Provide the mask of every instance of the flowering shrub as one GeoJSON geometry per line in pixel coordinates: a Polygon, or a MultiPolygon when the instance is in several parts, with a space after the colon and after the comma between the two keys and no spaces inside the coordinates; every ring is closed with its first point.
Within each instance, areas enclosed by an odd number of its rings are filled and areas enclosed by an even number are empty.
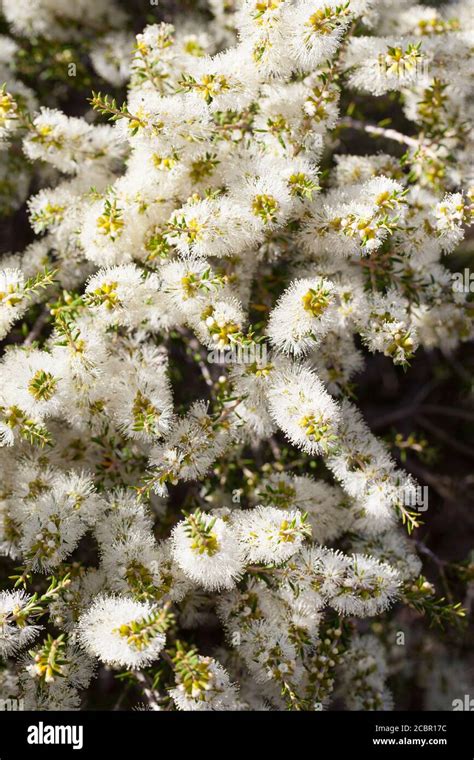
{"type": "MultiPolygon", "coordinates": [[[[77,709],[91,678],[113,674],[152,709],[210,710],[323,709],[332,703],[350,709],[389,709],[393,701],[386,680],[393,667],[395,631],[392,611],[410,607],[448,625],[464,616],[460,603],[444,600],[423,576],[412,532],[420,523],[416,498],[420,484],[394,461],[385,442],[372,434],[357,406],[356,379],[369,354],[378,352],[406,368],[419,347],[449,351],[473,336],[468,295],[454,288],[444,258],[457,248],[472,217],[473,195],[469,174],[468,81],[457,77],[469,64],[468,1],[435,8],[385,0],[247,0],[231,3],[214,0],[192,20],[150,24],[137,36],[131,66],[126,63],[124,20],[109,3],[16,3],[4,0],[4,13],[16,33],[61,40],[68,29],[81,44],[84,25],[100,26],[91,55],[98,74],[116,86],[131,74],[125,101],[94,90],[85,119],[42,104],[5,63],[0,108],[2,148],[42,166],[42,181],[26,202],[34,240],[24,251],[0,259],[0,337],[6,340],[0,366],[0,551],[8,560],[10,583],[0,594],[0,680],[5,696],[19,696],[30,709],[77,709]],[[364,107],[390,110],[405,131],[372,121],[364,107]],[[359,138],[383,140],[386,152],[351,153],[359,138]]],[[[13,191],[18,206],[29,191],[20,170],[13,191]]],[[[11,56],[8,38],[1,49],[11,56]]]]}

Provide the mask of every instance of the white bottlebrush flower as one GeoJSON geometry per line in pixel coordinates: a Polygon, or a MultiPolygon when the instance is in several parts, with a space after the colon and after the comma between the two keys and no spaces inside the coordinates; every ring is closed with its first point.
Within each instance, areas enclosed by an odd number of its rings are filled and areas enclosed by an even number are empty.
{"type": "Polygon", "coordinates": [[[80,30],[89,27],[95,29],[110,26],[114,27],[123,23],[125,18],[124,11],[114,2],[107,0],[82,0],[78,3],[69,5],[53,0],[40,0],[33,9],[27,0],[22,0],[16,3],[11,0],[6,0],[3,4],[3,12],[15,31],[20,35],[32,38],[44,37],[48,39],[66,41],[77,38],[80,34],[80,30]]]}
{"type": "Polygon", "coordinates": [[[390,565],[399,573],[400,577],[404,580],[414,579],[418,577],[421,571],[422,565],[421,561],[416,553],[415,547],[412,542],[397,530],[390,530],[373,538],[361,539],[356,540],[352,547],[356,553],[368,555],[390,565]]]}
{"type": "Polygon", "coordinates": [[[253,0],[244,0],[237,16],[238,31],[244,47],[246,53],[254,62],[260,76],[268,77],[274,74],[281,76],[288,76],[294,67],[294,61],[289,53],[287,43],[287,24],[288,20],[285,15],[286,3],[279,0],[273,0],[267,3],[260,3],[253,0]]]}
{"type": "MultiPolygon", "coordinates": [[[[275,430],[275,425],[269,413],[266,394],[270,379],[275,367],[266,349],[266,344],[249,347],[246,358],[250,361],[241,364],[235,363],[231,371],[232,382],[236,392],[242,400],[235,409],[235,413],[238,419],[245,421],[245,426],[253,439],[254,435],[264,438],[268,437],[275,430]]],[[[245,357],[245,347],[241,352],[245,357]]]]}
{"type": "Polygon", "coordinates": [[[351,560],[351,565],[346,574],[343,583],[334,595],[329,598],[329,604],[335,608],[340,614],[346,614],[358,616],[372,616],[386,609],[398,595],[399,591],[400,577],[396,570],[386,563],[380,562],[370,556],[360,555],[352,555],[351,560]]]}
{"type": "Polygon", "coordinates": [[[284,626],[273,620],[264,619],[252,622],[244,632],[239,650],[247,666],[251,671],[258,682],[276,682],[276,687],[283,683],[299,684],[303,676],[304,671],[297,656],[295,644],[291,640],[284,626]]]}
{"type": "Polygon", "coordinates": [[[23,481],[17,489],[17,500],[10,513],[10,518],[14,524],[22,525],[17,537],[21,552],[27,557],[35,569],[46,571],[56,566],[73,551],[85,531],[101,517],[103,506],[102,500],[95,491],[92,479],[82,472],[61,472],[51,467],[45,467],[40,458],[39,464],[26,460],[24,468],[19,473],[23,481]]]}
{"type": "Polygon", "coordinates": [[[245,319],[241,305],[234,297],[226,298],[210,299],[208,304],[197,314],[190,319],[190,323],[194,328],[200,340],[211,348],[222,350],[234,345],[241,337],[245,319]]]}
{"type": "Polygon", "coordinates": [[[473,206],[468,204],[461,193],[446,194],[444,199],[436,205],[435,212],[436,226],[441,244],[444,251],[449,252],[453,250],[464,237],[463,224],[471,222],[473,217],[473,206]]]}
{"type": "Polygon", "coordinates": [[[216,430],[211,418],[207,412],[207,405],[202,402],[196,402],[190,409],[187,415],[176,423],[166,442],[153,448],[150,453],[151,472],[155,477],[154,484],[155,492],[165,496],[167,482],[175,484],[180,480],[190,480],[201,477],[225,449],[231,439],[231,434],[228,429],[216,430]]]}
{"type": "Polygon", "coordinates": [[[214,52],[216,45],[210,30],[200,25],[197,18],[181,18],[179,26],[164,23],[148,25],[141,34],[137,35],[137,44],[133,64],[132,86],[139,88],[144,79],[149,87],[150,71],[159,73],[163,92],[170,93],[177,88],[182,75],[192,66],[193,60],[214,52]]]}
{"type": "Polygon", "coordinates": [[[19,547],[20,532],[16,526],[17,524],[13,515],[14,510],[11,500],[1,499],[0,502],[0,552],[1,556],[8,557],[12,559],[18,559],[21,555],[19,547]]]}
{"type": "Polygon", "coordinates": [[[337,438],[337,431],[339,412],[337,405],[330,397],[315,374],[304,366],[293,365],[286,369],[273,374],[268,393],[268,399],[272,416],[285,433],[292,443],[310,454],[320,454],[332,448],[337,438]]]}
{"type": "Polygon", "coordinates": [[[288,7],[286,15],[290,33],[289,38],[290,49],[298,64],[303,68],[314,68],[324,60],[332,57],[339,46],[342,35],[353,18],[351,5],[340,4],[337,0],[301,0],[293,7],[288,7]]]}
{"type": "Polygon", "coordinates": [[[345,66],[351,70],[350,79],[351,86],[364,92],[369,92],[375,95],[380,95],[392,90],[399,90],[428,79],[430,55],[426,55],[426,45],[416,39],[405,37],[395,37],[363,37],[351,38],[345,60],[345,66]]]}
{"type": "Polygon", "coordinates": [[[86,290],[86,297],[91,307],[98,310],[105,325],[112,324],[139,324],[147,319],[151,304],[155,305],[159,288],[159,282],[155,274],[145,277],[142,272],[133,263],[104,269],[101,270],[89,280],[86,290]]]}
{"type": "Polygon", "coordinates": [[[131,72],[131,63],[133,46],[134,40],[130,35],[124,32],[113,32],[100,38],[100,40],[93,48],[90,55],[94,68],[99,75],[108,82],[116,86],[122,86],[128,79],[131,72]]]}
{"type": "MultiPolygon", "coordinates": [[[[10,409],[14,408],[22,410],[26,415],[39,419],[50,416],[58,412],[61,406],[61,379],[65,372],[65,367],[47,351],[31,348],[24,350],[20,348],[12,348],[5,355],[0,365],[1,389],[3,404],[10,409]]],[[[15,427],[12,419],[11,428],[15,427]]]]}
{"type": "Polygon", "coordinates": [[[77,203],[77,193],[80,186],[76,179],[71,182],[63,183],[53,190],[49,189],[44,189],[28,200],[28,208],[30,223],[35,232],[39,233],[48,230],[58,231],[69,211],[71,206],[77,203]]]}
{"type": "Polygon", "coordinates": [[[253,97],[256,78],[254,68],[249,60],[242,60],[237,50],[230,49],[213,56],[198,58],[192,61],[192,69],[188,72],[184,72],[180,81],[181,88],[194,99],[205,102],[211,111],[219,111],[237,108],[241,109],[249,105],[253,97]]]}
{"type": "Polygon", "coordinates": [[[399,595],[400,575],[392,566],[369,556],[356,554],[350,556],[337,551],[314,545],[310,547],[304,547],[293,563],[289,564],[282,574],[292,593],[305,594],[309,604],[317,609],[327,604],[337,610],[339,614],[365,617],[374,615],[386,609],[399,595]]]}
{"type": "Polygon", "coordinates": [[[266,232],[276,229],[285,223],[291,213],[293,207],[297,205],[297,198],[291,194],[290,186],[267,158],[258,163],[252,173],[246,172],[244,181],[236,183],[233,189],[231,199],[237,209],[241,208],[240,213],[247,229],[253,232],[253,238],[260,237],[266,232]]]}
{"type": "Polygon", "coordinates": [[[332,541],[339,535],[349,528],[353,517],[350,503],[343,491],[339,487],[305,476],[290,476],[284,473],[277,473],[272,475],[260,485],[256,497],[260,502],[283,509],[295,508],[307,513],[312,532],[312,539],[322,544],[332,541]]]}
{"type": "Polygon", "coordinates": [[[166,637],[163,631],[163,617],[160,609],[148,603],[135,601],[129,598],[100,595],[79,619],[77,629],[80,643],[90,654],[97,657],[103,662],[117,668],[124,667],[132,669],[140,669],[157,659],[165,644],[166,637]]]}
{"type": "Polygon", "coordinates": [[[4,658],[12,655],[32,642],[35,638],[42,626],[33,625],[29,623],[27,614],[28,604],[32,598],[22,590],[17,591],[0,591],[0,655],[4,658]]]}
{"type": "Polygon", "coordinates": [[[110,367],[113,371],[111,380],[107,379],[107,411],[113,415],[119,428],[128,438],[149,441],[162,437],[170,431],[173,420],[173,403],[167,365],[162,354],[150,347],[145,346],[142,351],[135,353],[132,361],[127,354],[117,362],[110,362],[110,367]]]}
{"type": "Polygon", "coordinates": [[[9,143],[9,141],[16,131],[19,125],[19,113],[17,94],[7,91],[4,84],[0,90],[1,98],[0,125],[0,144],[4,149],[9,143]]]}
{"type": "Polygon", "coordinates": [[[177,686],[169,691],[178,709],[188,711],[223,711],[239,709],[237,688],[231,682],[229,675],[219,662],[212,658],[199,656],[191,652],[181,657],[177,666],[177,686]]]}
{"type": "MultiPolygon", "coordinates": [[[[362,352],[357,349],[352,337],[336,332],[330,332],[322,342],[308,354],[308,359],[312,364],[318,376],[324,384],[331,395],[340,396],[345,391],[351,388],[351,381],[364,367],[365,361],[362,352]]],[[[348,316],[352,316],[353,309],[351,305],[347,310],[348,316]]]]}
{"type": "Polygon", "coordinates": [[[106,586],[106,581],[103,569],[89,568],[72,579],[66,590],[52,601],[50,608],[51,619],[58,628],[69,633],[73,631],[81,614],[88,609],[94,599],[103,591],[106,586]]]}
{"type": "Polygon", "coordinates": [[[242,250],[253,241],[252,219],[249,215],[241,210],[238,206],[225,197],[214,199],[203,199],[193,198],[185,204],[174,211],[168,222],[165,236],[168,243],[176,248],[182,257],[229,256],[242,250]]]}
{"type": "Polygon", "coordinates": [[[378,638],[371,634],[354,636],[347,654],[343,679],[345,699],[348,709],[353,710],[391,710],[393,706],[393,698],[385,683],[387,676],[387,667],[386,656],[383,646],[378,638]]]}
{"type": "Polygon", "coordinates": [[[139,501],[136,494],[132,490],[118,488],[108,492],[104,505],[106,520],[98,520],[94,528],[95,534],[101,548],[115,542],[121,543],[127,540],[130,535],[136,534],[143,535],[151,534],[152,526],[152,517],[148,509],[146,509],[144,503],[139,501]]]}
{"type": "Polygon", "coordinates": [[[318,344],[335,324],[336,318],[335,308],[336,300],[333,284],[328,279],[315,277],[292,281],[291,286],[284,293],[271,313],[268,326],[268,333],[273,344],[285,352],[297,355],[308,351],[308,349],[318,344]]]}
{"type": "Polygon", "coordinates": [[[111,589],[122,594],[131,594],[145,598],[151,597],[154,599],[175,601],[180,602],[190,594],[195,587],[188,575],[184,573],[172,556],[171,540],[167,539],[158,544],[151,533],[134,531],[121,541],[116,542],[110,546],[102,546],[102,558],[103,565],[107,572],[111,589]],[[117,564],[117,555],[120,559],[117,564]]]}
{"type": "Polygon", "coordinates": [[[403,501],[404,489],[414,485],[403,471],[398,470],[386,446],[372,434],[356,408],[345,399],[341,405],[341,424],[339,430],[338,450],[330,454],[326,462],[336,478],[351,497],[357,500],[360,510],[358,522],[360,531],[373,535],[385,531],[392,526],[395,515],[395,510],[403,501]]]}
{"type": "Polygon", "coordinates": [[[0,339],[6,335],[12,324],[25,310],[25,294],[23,289],[25,280],[23,273],[20,269],[8,267],[4,269],[0,270],[0,339]]]}
{"type": "Polygon", "coordinates": [[[163,266],[160,271],[162,279],[164,292],[170,295],[174,305],[189,319],[198,319],[200,315],[226,285],[226,277],[216,275],[205,260],[194,259],[190,261],[173,261],[163,266]]]}
{"type": "Polygon", "coordinates": [[[311,530],[306,520],[306,516],[298,510],[282,510],[272,507],[259,506],[254,509],[247,511],[240,511],[233,516],[233,522],[237,537],[243,548],[248,561],[267,564],[278,564],[285,561],[299,550],[303,542],[310,535],[311,530]]]}
{"type": "Polygon", "coordinates": [[[395,364],[406,364],[412,356],[418,345],[418,339],[416,331],[412,325],[409,314],[409,304],[396,291],[390,290],[385,295],[375,294],[369,299],[369,313],[367,319],[367,325],[361,331],[362,338],[371,351],[380,351],[391,358],[395,364]]]}
{"type": "Polygon", "coordinates": [[[187,576],[195,582],[210,590],[228,589],[234,587],[244,570],[244,553],[235,535],[232,527],[219,517],[215,517],[211,514],[204,514],[198,510],[179,523],[173,530],[172,539],[172,552],[173,558],[187,576]]]}
{"type": "Polygon", "coordinates": [[[40,496],[31,515],[24,518],[21,546],[22,553],[31,563],[34,568],[40,571],[45,572],[57,566],[68,556],[72,553],[87,528],[74,506],[74,500],[69,498],[63,493],[55,494],[54,491],[40,496]]]}
{"type": "Polygon", "coordinates": [[[336,163],[334,178],[335,183],[342,188],[350,184],[357,184],[361,182],[365,182],[378,174],[382,174],[387,177],[400,175],[400,168],[396,160],[389,154],[380,153],[375,155],[351,155],[343,154],[334,156],[336,163]]]}
{"type": "Polygon", "coordinates": [[[29,651],[23,662],[24,670],[20,677],[20,681],[25,691],[29,691],[31,687],[39,686],[39,690],[45,690],[54,693],[61,692],[63,688],[82,689],[87,688],[94,672],[94,661],[82,650],[76,644],[67,642],[62,636],[54,640],[57,647],[55,657],[51,655],[53,647],[49,646],[53,638],[48,638],[33,649],[29,651]]]}
{"type": "Polygon", "coordinates": [[[96,127],[88,124],[85,120],[74,117],[69,117],[58,110],[42,108],[34,120],[34,130],[24,138],[23,148],[27,156],[32,160],[40,159],[49,163],[62,172],[75,174],[85,165],[94,163],[94,161],[105,163],[104,155],[109,159],[116,157],[121,153],[117,139],[117,135],[110,126],[103,125],[96,127]],[[110,151],[106,154],[104,150],[108,146],[110,151]]]}
{"type": "Polygon", "coordinates": [[[305,562],[310,563],[311,571],[316,575],[316,583],[309,581],[314,590],[318,592],[325,601],[335,597],[344,585],[345,579],[351,568],[350,558],[339,551],[335,551],[321,547],[314,547],[302,552],[305,562]]]}

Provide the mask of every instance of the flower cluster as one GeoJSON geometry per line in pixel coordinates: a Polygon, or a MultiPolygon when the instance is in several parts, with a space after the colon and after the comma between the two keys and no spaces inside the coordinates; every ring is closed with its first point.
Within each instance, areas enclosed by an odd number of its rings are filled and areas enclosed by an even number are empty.
{"type": "MultiPolygon", "coordinates": [[[[361,618],[381,618],[396,602],[421,606],[433,597],[428,585],[417,581],[421,567],[413,542],[403,534],[419,524],[405,497],[417,484],[393,459],[386,444],[371,432],[357,406],[353,388],[369,352],[406,368],[419,347],[449,350],[472,336],[468,296],[453,290],[445,259],[462,240],[474,209],[467,159],[473,140],[466,125],[471,89],[449,84],[468,56],[467,1],[438,9],[372,0],[249,0],[208,3],[212,19],[150,24],[138,35],[130,65],[121,14],[111,3],[4,2],[4,12],[17,34],[62,39],[66,30],[99,25],[92,61],[99,75],[114,85],[129,79],[126,101],[93,91],[86,120],[43,105],[4,65],[6,84],[0,95],[0,129],[3,142],[42,166],[44,180],[26,203],[35,241],[0,260],[0,337],[6,341],[0,364],[0,552],[19,568],[16,588],[0,592],[0,653],[17,688],[33,709],[75,709],[99,664],[129,678],[153,707],[185,710],[320,709],[341,693],[348,709],[390,709],[389,669],[382,639],[359,624],[361,618]],[[395,90],[409,135],[364,120],[364,92],[382,98],[395,90]],[[202,625],[219,629],[221,645],[206,657],[190,645],[187,632],[202,625]],[[357,133],[386,140],[385,153],[350,154],[350,136],[357,133]],[[347,113],[348,94],[361,106],[347,113]],[[210,357],[220,353],[228,357],[222,367],[210,357]],[[283,447],[298,464],[286,465],[283,447]]],[[[15,189],[19,205],[25,197],[24,177],[20,172],[15,189]]]]}

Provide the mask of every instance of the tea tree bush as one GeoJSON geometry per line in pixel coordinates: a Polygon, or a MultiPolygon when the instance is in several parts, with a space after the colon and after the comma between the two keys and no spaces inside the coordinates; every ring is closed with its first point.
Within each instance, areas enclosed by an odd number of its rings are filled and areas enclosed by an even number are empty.
{"type": "MultiPolygon", "coordinates": [[[[89,24],[96,32],[91,61],[105,81],[101,91],[83,92],[84,117],[69,115],[43,101],[5,66],[0,115],[3,154],[42,168],[42,187],[28,196],[27,213],[36,239],[25,249],[0,259],[0,333],[4,347],[0,365],[0,548],[11,578],[0,593],[0,680],[5,697],[19,697],[31,709],[73,709],[100,703],[104,679],[112,679],[114,699],[155,709],[214,710],[390,709],[393,701],[387,679],[396,669],[396,614],[425,615],[427,622],[456,626],[465,614],[461,604],[425,579],[413,532],[421,522],[420,484],[395,461],[385,441],[373,435],[358,407],[358,376],[369,356],[378,353],[406,369],[419,349],[451,351],[472,337],[469,294],[453,287],[447,260],[462,241],[473,210],[469,120],[469,2],[434,7],[374,0],[247,0],[233,4],[216,0],[170,23],[151,23],[137,36],[131,65],[126,64],[126,22],[110,3],[29,3],[4,1],[4,13],[16,34],[81,41],[89,24]],[[129,75],[127,95],[122,102],[108,91],[129,75]]],[[[19,206],[26,193],[22,171],[9,179],[19,206]]]]}

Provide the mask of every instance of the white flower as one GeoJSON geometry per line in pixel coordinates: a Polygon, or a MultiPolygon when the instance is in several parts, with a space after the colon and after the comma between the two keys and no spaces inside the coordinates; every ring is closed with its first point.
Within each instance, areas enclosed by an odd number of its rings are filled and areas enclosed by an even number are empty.
{"type": "Polygon", "coordinates": [[[455,248],[464,237],[464,233],[462,227],[463,223],[468,222],[471,214],[472,217],[472,205],[470,208],[461,193],[454,193],[446,195],[442,202],[437,204],[435,209],[436,227],[439,233],[441,243],[444,251],[449,252],[455,248]]]}
{"type": "Polygon", "coordinates": [[[6,353],[0,366],[1,390],[4,405],[11,408],[19,408],[27,415],[37,419],[50,416],[58,412],[61,407],[61,381],[65,369],[57,359],[47,352],[32,348],[24,350],[20,348],[12,348],[6,353]]]}
{"type": "Polygon", "coordinates": [[[86,0],[70,5],[52,0],[38,0],[34,10],[28,0],[20,0],[16,3],[11,0],[6,0],[3,4],[3,11],[16,32],[20,35],[33,38],[42,37],[49,39],[67,41],[73,39],[77,39],[80,34],[80,29],[89,26],[93,29],[101,28],[103,24],[113,27],[123,23],[125,18],[123,10],[114,2],[107,0],[86,0]]]}
{"type": "Polygon", "coordinates": [[[308,278],[300,280],[295,280],[279,300],[270,316],[268,327],[268,333],[274,345],[288,353],[292,352],[296,355],[307,352],[309,348],[318,344],[335,324],[336,319],[334,286],[330,281],[324,278],[308,278]]]}
{"type": "Polygon", "coordinates": [[[336,0],[300,0],[295,7],[287,7],[287,17],[290,30],[289,42],[291,51],[303,68],[314,68],[324,60],[332,57],[339,46],[341,37],[352,19],[351,6],[347,7],[336,0]]]}
{"type": "Polygon", "coordinates": [[[126,82],[130,75],[133,44],[134,40],[131,36],[123,32],[115,32],[101,37],[99,42],[94,46],[90,54],[92,63],[97,73],[108,82],[116,86],[121,86],[126,82]]]}
{"type": "Polygon", "coordinates": [[[58,110],[42,108],[34,120],[34,130],[24,138],[23,147],[26,154],[31,160],[41,159],[64,172],[69,173],[77,173],[85,165],[95,163],[106,164],[109,159],[115,160],[123,152],[116,134],[110,126],[104,125],[94,127],[82,119],[67,116],[58,110]],[[105,153],[106,146],[110,150],[105,153]]]}
{"type": "Polygon", "coordinates": [[[177,686],[169,692],[179,710],[191,711],[219,711],[239,709],[236,687],[231,683],[229,675],[219,662],[209,657],[194,655],[191,667],[196,676],[193,680],[185,678],[185,670],[180,671],[178,664],[177,681],[177,686]]]}
{"type": "Polygon", "coordinates": [[[172,552],[173,558],[187,576],[200,585],[207,589],[213,590],[228,589],[234,587],[244,570],[244,564],[243,551],[231,527],[220,518],[198,512],[190,515],[175,526],[172,536],[172,552]]]}
{"type": "Polygon", "coordinates": [[[22,589],[18,591],[0,591],[0,655],[4,658],[12,655],[33,641],[42,627],[29,624],[27,614],[22,618],[22,612],[28,605],[32,598],[31,596],[26,594],[22,589]]]}
{"type": "Polygon", "coordinates": [[[0,339],[6,335],[15,319],[21,316],[25,309],[24,303],[25,297],[23,290],[25,280],[22,270],[8,267],[4,269],[0,270],[0,339]]]}
{"type": "Polygon", "coordinates": [[[107,380],[108,390],[107,410],[113,415],[119,427],[130,439],[153,440],[167,434],[171,430],[173,419],[173,402],[167,366],[159,352],[151,347],[145,346],[142,351],[135,353],[131,361],[127,355],[120,359],[115,365],[111,362],[109,366],[115,370],[111,379],[107,380]]]}
{"type": "Polygon", "coordinates": [[[166,494],[165,482],[176,483],[179,479],[186,480],[191,480],[199,477],[204,474],[223,451],[230,440],[230,432],[226,429],[216,431],[207,412],[207,405],[203,402],[197,402],[191,406],[187,416],[179,420],[174,427],[166,442],[153,448],[150,453],[150,463],[157,477],[155,483],[155,490],[162,495],[166,494]]]}
{"type": "Polygon", "coordinates": [[[322,453],[332,448],[336,440],[339,414],[338,406],[330,397],[315,374],[305,366],[293,365],[272,375],[268,396],[271,414],[293,444],[313,455],[322,453]]]}
{"type": "MultiPolygon", "coordinates": [[[[21,545],[22,553],[28,558],[34,568],[45,572],[58,565],[74,550],[86,529],[86,524],[81,518],[80,511],[82,498],[86,499],[85,511],[87,516],[88,486],[83,496],[79,490],[76,497],[73,491],[68,493],[69,485],[65,483],[60,483],[58,488],[39,497],[32,514],[24,516],[21,545]]],[[[95,506],[93,498],[90,507],[95,506]]]]}
{"type": "Polygon", "coordinates": [[[391,90],[399,90],[405,87],[424,81],[428,82],[428,70],[427,60],[432,57],[425,54],[427,46],[409,37],[393,37],[354,37],[350,40],[345,61],[346,67],[351,69],[350,82],[352,87],[376,95],[380,95],[391,90]]]}
{"type": "Polygon", "coordinates": [[[371,557],[362,555],[354,555],[351,559],[351,566],[345,576],[341,587],[329,598],[329,602],[339,613],[360,616],[372,616],[387,608],[398,595],[400,578],[396,570],[386,563],[379,562],[371,557]]]}
{"type": "Polygon", "coordinates": [[[277,564],[285,561],[299,550],[303,542],[310,534],[310,529],[306,522],[302,513],[297,510],[281,510],[276,508],[259,506],[252,510],[237,512],[233,518],[233,523],[238,539],[245,550],[246,557],[250,563],[254,562],[268,564],[277,564]]]}
{"type": "Polygon", "coordinates": [[[92,655],[96,656],[103,662],[117,668],[124,667],[132,669],[140,669],[157,659],[165,644],[166,638],[160,627],[160,610],[149,603],[135,601],[127,597],[101,596],[97,597],[90,608],[82,614],[78,622],[78,636],[83,647],[92,655]]]}
{"type": "Polygon", "coordinates": [[[294,477],[282,473],[272,475],[260,485],[257,498],[266,504],[284,509],[296,508],[308,514],[308,521],[311,526],[313,539],[322,544],[332,541],[349,527],[352,517],[349,503],[342,489],[319,480],[315,480],[307,476],[298,476],[294,477]]]}
{"type": "Polygon", "coordinates": [[[242,333],[243,325],[245,319],[241,305],[234,297],[227,299],[210,299],[209,304],[205,306],[199,314],[190,319],[190,323],[194,326],[199,339],[211,348],[221,350],[233,345],[242,333]]]}
{"type": "Polygon", "coordinates": [[[361,539],[355,541],[353,547],[357,553],[369,555],[390,565],[397,571],[403,580],[416,579],[420,573],[422,566],[421,561],[417,555],[413,543],[400,532],[397,530],[390,530],[373,538],[361,539]]]}
{"type": "Polygon", "coordinates": [[[393,698],[385,683],[387,675],[387,667],[385,651],[379,639],[371,634],[355,636],[347,653],[346,668],[344,675],[344,686],[345,700],[349,710],[391,710],[393,706],[393,698]]]}

